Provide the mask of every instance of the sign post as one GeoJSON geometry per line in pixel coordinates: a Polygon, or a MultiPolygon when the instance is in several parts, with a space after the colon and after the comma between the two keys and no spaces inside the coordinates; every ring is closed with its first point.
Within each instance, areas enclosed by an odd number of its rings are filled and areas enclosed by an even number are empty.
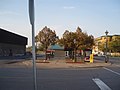
{"type": "Polygon", "coordinates": [[[29,13],[30,23],[32,27],[32,51],[33,65],[33,80],[34,90],[37,90],[37,86],[36,77],[36,64],[35,59],[36,61],[35,48],[35,36],[34,31],[35,33],[34,28],[35,30],[34,23],[34,0],[29,0],[29,13]]]}

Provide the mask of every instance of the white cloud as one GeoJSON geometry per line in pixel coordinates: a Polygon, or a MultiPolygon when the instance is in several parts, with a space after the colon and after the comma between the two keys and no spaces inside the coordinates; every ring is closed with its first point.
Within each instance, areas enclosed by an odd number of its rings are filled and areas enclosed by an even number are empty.
{"type": "Polygon", "coordinates": [[[21,15],[21,14],[15,12],[9,11],[2,11],[4,12],[0,12],[0,15],[18,15],[16,16],[21,15]]]}
{"type": "Polygon", "coordinates": [[[67,9],[74,9],[76,7],[70,6],[65,6],[62,8],[67,9]]]}

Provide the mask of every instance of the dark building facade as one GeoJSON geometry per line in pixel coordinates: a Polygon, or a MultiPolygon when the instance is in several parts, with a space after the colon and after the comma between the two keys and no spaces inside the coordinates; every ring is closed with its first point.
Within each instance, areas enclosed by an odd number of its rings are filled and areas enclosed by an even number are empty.
{"type": "Polygon", "coordinates": [[[10,56],[21,55],[25,54],[26,50],[27,41],[28,39],[27,38],[14,33],[8,31],[0,28],[0,56],[10,56]]]}

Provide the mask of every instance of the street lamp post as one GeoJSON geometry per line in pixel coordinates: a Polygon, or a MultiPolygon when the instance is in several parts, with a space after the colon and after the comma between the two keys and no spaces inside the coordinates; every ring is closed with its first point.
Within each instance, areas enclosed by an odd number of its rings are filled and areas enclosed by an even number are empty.
{"type": "Polygon", "coordinates": [[[107,53],[108,47],[107,43],[108,41],[107,37],[109,32],[107,30],[105,31],[106,37],[106,42],[105,47],[106,45],[105,52],[105,63],[109,62],[108,61],[108,58],[107,53]]]}

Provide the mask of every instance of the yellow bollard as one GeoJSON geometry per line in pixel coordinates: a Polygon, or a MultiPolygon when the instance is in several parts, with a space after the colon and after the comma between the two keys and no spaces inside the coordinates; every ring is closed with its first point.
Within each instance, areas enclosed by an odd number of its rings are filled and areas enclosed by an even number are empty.
{"type": "Polygon", "coordinates": [[[93,63],[93,54],[90,54],[90,63],[93,63]]]}

